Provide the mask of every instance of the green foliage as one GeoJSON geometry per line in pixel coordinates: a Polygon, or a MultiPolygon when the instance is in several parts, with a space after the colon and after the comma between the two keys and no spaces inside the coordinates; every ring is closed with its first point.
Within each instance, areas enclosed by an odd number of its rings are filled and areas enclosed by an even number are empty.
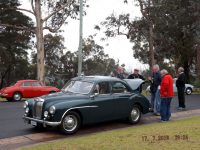
{"type": "Polygon", "coordinates": [[[116,67],[116,63],[114,59],[110,58],[109,57],[108,55],[104,53],[104,51],[103,47],[99,45],[94,41],[93,37],[88,37],[90,38],[85,39],[83,45],[83,72],[87,75],[109,75],[112,70],[116,67]]]}
{"type": "MultiPolygon", "coordinates": [[[[45,68],[46,66],[45,80],[47,85],[52,85],[56,86],[60,88],[70,79],[76,76],[77,76],[78,54],[78,52],[74,52],[66,51],[64,45],[63,46],[64,39],[61,35],[55,34],[56,35],[48,34],[44,36],[45,54],[45,68]]],[[[92,36],[90,36],[86,39],[84,39],[83,44],[83,71],[85,75],[109,75],[111,71],[113,71],[116,66],[117,66],[115,60],[111,58],[106,54],[105,55],[104,50],[102,46],[97,44],[94,40],[92,36]]],[[[37,54],[33,52],[32,55],[32,65],[30,66],[31,70],[30,73],[32,77],[32,78],[36,78],[36,62],[37,54]]]]}
{"type": "MultiPolygon", "coordinates": [[[[118,16],[112,14],[105,19],[101,24],[106,27],[105,34],[108,37],[114,37],[117,35],[125,35],[133,44],[133,51],[134,57],[139,59],[143,63],[150,63],[149,46],[149,27],[151,22],[153,25],[153,43],[155,55],[156,62],[162,66],[169,65],[166,67],[172,67],[175,69],[180,66],[184,66],[187,77],[189,78],[189,72],[193,64],[195,65],[196,53],[196,46],[199,42],[200,30],[199,22],[200,10],[200,1],[194,0],[178,0],[174,1],[164,0],[137,0],[138,4],[142,6],[142,17],[132,20],[129,14],[122,14],[118,16]]],[[[98,28],[101,29],[101,27],[98,28]]]]}
{"type": "Polygon", "coordinates": [[[200,80],[198,79],[196,79],[193,84],[196,88],[200,88],[200,80]]]}
{"type": "MultiPolygon", "coordinates": [[[[0,47],[0,79],[2,81],[0,87],[10,84],[16,81],[16,80],[23,79],[28,77],[29,70],[29,66],[28,57],[27,58],[28,53],[27,51],[31,46],[31,45],[30,41],[32,36],[31,32],[27,30],[17,29],[13,27],[5,27],[0,25],[0,42],[1,40],[0,47]]],[[[30,18],[26,16],[20,12],[15,10],[16,9],[8,10],[7,8],[11,7],[15,8],[20,5],[18,1],[19,0],[10,0],[8,1],[0,0],[0,24],[4,24],[32,27],[33,24],[30,18]]]]}

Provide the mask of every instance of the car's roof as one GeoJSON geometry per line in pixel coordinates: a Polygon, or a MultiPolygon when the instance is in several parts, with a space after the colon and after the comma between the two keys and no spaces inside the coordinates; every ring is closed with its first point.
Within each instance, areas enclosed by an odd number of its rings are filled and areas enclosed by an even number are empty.
{"type": "Polygon", "coordinates": [[[18,83],[21,82],[19,83],[24,82],[37,82],[37,80],[34,80],[29,79],[25,80],[18,80],[17,83],[18,83]]]}
{"type": "Polygon", "coordinates": [[[105,76],[79,76],[81,77],[76,77],[71,80],[75,80],[85,81],[92,82],[96,82],[111,81],[122,81],[122,82],[124,81],[115,77],[105,76]]]}

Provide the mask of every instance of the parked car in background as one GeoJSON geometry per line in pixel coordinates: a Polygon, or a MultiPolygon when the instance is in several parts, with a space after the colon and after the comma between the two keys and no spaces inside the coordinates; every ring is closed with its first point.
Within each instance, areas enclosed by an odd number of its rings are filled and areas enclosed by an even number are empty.
{"type": "Polygon", "coordinates": [[[150,109],[150,104],[147,98],[140,94],[137,90],[140,85],[138,82],[134,85],[133,80],[128,80],[124,81],[117,78],[104,76],[82,76],[71,79],[63,88],[60,92],[36,98],[30,99],[24,102],[24,107],[25,111],[24,118],[25,122],[32,125],[36,127],[49,127],[47,126],[59,127],[61,131],[65,134],[72,134],[76,132],[82,125],[90,124],[102,122],[113,120],[124,119],[128,120],[130,124],[135,124],[139,122],[142,114],[148,113],[150,109]],[[130,81],[132,83],[127,83],[130,81]],[[132,87],[128,85],[131,84],[132,87]]]}
{"type": "MultiPolygon", "coordinates": [[[[193,85],[189,84],[185,84],[185,92],[187,95],[191,95],[193,91],[194,87],[193,85]]],[[[176,81],[177,79],[178,78],[174,78],[173,81],[174,83],[173,84],[174,92],[177,93],[176,81]]],[[[147,91],[151,92],[150,91],[150,86],[148,86],[146,90],[147,91]]],[[[159,88],[160,88],[160,87],[159,86],[159,88]]]]}
{"type": "Polygon", "coordinates": [[[18,80],[14,85],[4,88],[0,90],[0,97],[5,98],[9,101],[19,101],[23,98],[30,98],[37,97],[48,94],[57,92],[61,91],[58,88],[50,86],[46,86],[42,85],[39,81],[35,80],[18,80]]]}

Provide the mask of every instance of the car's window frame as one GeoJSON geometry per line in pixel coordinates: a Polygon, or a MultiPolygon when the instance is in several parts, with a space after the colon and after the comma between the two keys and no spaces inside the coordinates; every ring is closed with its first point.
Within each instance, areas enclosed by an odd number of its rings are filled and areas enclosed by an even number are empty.
{"type": "Polygon", "coordinates": [[[42,87],[42,84],[38,81],[33,81],[32,83],[31,81],[31,85],[34,87],[42,87]],[[34,83],[38,83],[39,85],[40,86],[35,86],[34,83]]]}
{"type": "MultiPolygon", "coordinates": [[[[88,93],[81,93],[71,92],[75,94],[89,95],[92,91],[94,87],[95,83],[93,82],[88,81],[76,80],[69,80],[63,87],[61,91],[66,92],[64,89],[66,88],[66,85],[73,81],[75,82],[76,81],[85,82],[93,84],[93,86],[88,93]]],[[[70,91],[69,90],[69,92],[70,92],[70,91]]]]}
{"type": "Polygon", "coordinates": [[[95,83],[93,88],[91,92],[91,95],[95,94],[94,90],[95,91],[96,90],[96,86],[100,84],[101,83],[107,83],[109,86],[109,93],[105,94],[102,94],[98,93],[98,95],[103,95],[101,96],[110,95],[112,94],[111,89],[111,82],[109,81],[100,81],[95,83]]]}
{"type": "Polygon", "coordinates": [[[30,81],[25,81],[21,83],[21,87],[31,87],[32,85],[30,81]],[[30,83],[29,84],[28,86],[23,85],[26,83],[30,83]]]}
{"type": "Polygon", "coordinates": [[[113,81],[111,84],[111,93],[114,94],[126,94],[131,92],[131,89],[124,83],[120,81],[113,81]],[[113,91],[113,85],[116,83],[121,83],[127,90],[127,92],[115,93],[113,91]]]}

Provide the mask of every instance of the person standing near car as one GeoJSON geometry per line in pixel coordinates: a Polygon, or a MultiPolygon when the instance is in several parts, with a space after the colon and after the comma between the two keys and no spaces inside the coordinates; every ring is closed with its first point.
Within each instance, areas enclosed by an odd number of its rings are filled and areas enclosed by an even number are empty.
{"type": "Polygon", "coordinates": [[[145,80],[145,78],[141,75],[139,73],[139,69],[135,68],[137,69],[134,69],[133,73],[128,76],[128,79],[140,79],[145,80]]]}
{"type": "Polygon", "coordinates": [[[180,110],[185,110],[185,87],[186,78],[185,76],[184,69],[183,67],[179,67],[178,70],[178,77],[176,81],[176,85],[178,94],[178,99],[179,105],[177,109],[180,110]]]}
{"type": "MultiPolygon", "coordinates": [[[[139,73],[139,69],[134,69],[134,72],[128,76],[128,79],[138,79],[145,80],[145,78],[141,75],[139,73]]],[[[141,94],[142,90],[142,83],[139,88],[139,91],[141,94]]]]}
{"type": "Polygon", "coordinates": [[[161,121],[169,121],[169,120],[171,116],[170,108],[171,102],[172,99],[174,95],[173,86],[173,79],[171,75],[170,74],[169,75],[167,70],[163,69],[161,72],[162,79],[160,87],[160,92],[161,100],[160,109],[161,121]]]}
{"type": "Polygon", "coordinates": [[[153,112],[157,115],[159,113],[159,109],[160,101],[159,92],[158,88],[161,82],[161,76],[160,72],[159,65],[155,64],[157,65],[154,65],[152,70],[153,72],[152,77],[149,77],[149,79],[151,83],[150,87],[151,97],[151,104],[153,112]],[[157,97],[155,96],[158,95],[157,97]],[[155,100],[156,98],[156,102],[155,100]]]}

